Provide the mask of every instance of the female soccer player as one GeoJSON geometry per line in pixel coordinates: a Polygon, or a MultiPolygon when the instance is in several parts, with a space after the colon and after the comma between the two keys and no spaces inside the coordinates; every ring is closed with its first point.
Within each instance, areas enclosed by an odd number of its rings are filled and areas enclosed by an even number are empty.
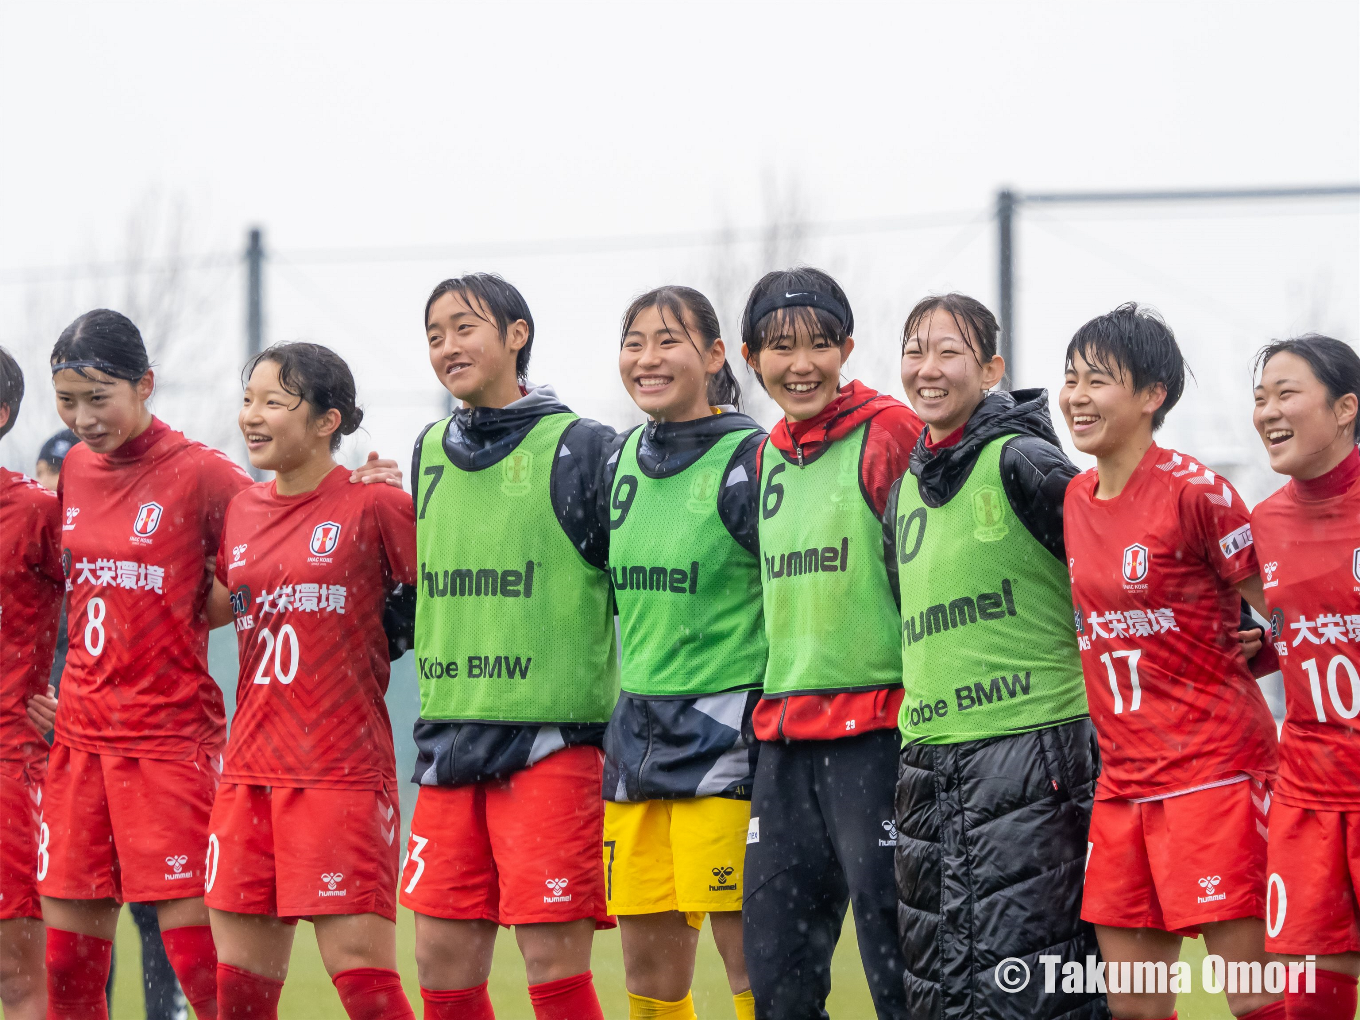
{"type": "Polygon", "coordinates": [[[651,291],[633,300],[623,319],[619,367],[624,387],[651,421],[630,433],[608,475],[609,561],[621,629],[622,693],[606,732],[604,858],[609,912],[619,916],[631,1020],[695,1020],[690,991],[699,931],[707,912],[741,1020],[754,1020],[754,1006],[742,950],[741,904],[743,868],[756,749],[749,720],[764,677],[767,649],[761,606],[757,535],[756,452],[765,434],[750,417],[736,412],[740,391],[727,363],[717,315],[709,301],[692,288],[671,286],[651,291]]]}
{"type": "MultiPolygon", "coordinates": [[[[156,902],[165,948],[187,997],[200,1017],[216,1017],[216,958],[202,895],[209,820],[224,732],[222,697],[207,668],[207,599],[227,501],[250,483],[247,476],[221,453],[186,438],[153,416],[148,405],[156,382],[138,328],[121,313],[101,308],[80,316],[60,336],[50,356],[58,413],[82,441],[68,454],[61,473],[63,561],[71,639],[55,725],[39,834],[37,871],[47,933],[49,1017],[106,1017],[104,988],[120,902],[156,902]]],[[[394,465],[378,461],[365,481],[384,479],[394,465]]]]}
{"type": "MultiPolygon", "coordinates": [[[[1193,457],[1157,446],[1152,437],[1184,390],[1184,359],[1170,328],[1150,310],[1128,303],[1081,326],[1068,346],[1060,405],[1076,447],[1098,462],[1066,488],[1064,535],[1086,692],[1100,744],[1102,766],[1091,823],[1081,917],[1095,924],[1108,971],[1109,1003],[1117,1019],[1172,1017],[1177,988],[1159,981],[1137,992],[1122,978],[1125,966],[1169,967],[1178,960],[1183,935],[1204,934],[1209,951],[1229,960],[1263,965],[1266,820],[1270,782],[1276,771],[1275,725],[1240,647],[1241,597],[1265,610],[1247,507],[1228,482],[1193,457]]],[[[1236,1016],[1262,1020],[1285,1015],[1277,992],[1229,990],[1228,1006],[1236,1016]]]]}
{"type": "Polygon", "coordinates": [[[1291,480],[1255,508],[1250,519],[1257,557],[1263,565],[1265,596],[1286,688],[1286,716],[1280,740],[1280,771],[1269,816],[1266,910],[1266,949],[1291,956],[1285,1002],[1289,1020],[1349,1020],[1356,1015],[1360,949],[1360,661],[1360,462],[1355,445],[1360,436],[1360,359],[1349,345],[1328,337],[1312,335],[1271,343],[1259,354],[1254,423],[1267,449],[1272,468],[1291,480]],[[1314,992],[1295,977],[1301,957],[1317,954],[1314,992]]]}
{"type": "Polygon", "coordinates": [[[599,1020],[601,1013],[589,968],[594,929],[609,925],[602,854],[601,739],[618,694],[618,667],[607,559],[609,522],[600,516],[598,491],[605,463],[617,450],[614,430],[575,416],[548,387],[527,384],[527,369],[534,335],[533,318],[520,292],[498,276],[477,274],[441,282],[426,301],[425,322],[430,362],[443,386],[463,404],[451,417],[427,427],[416,443],[413,482],[420,567],[415,634],[422,716],[416,727],[418,796],[401,884],[401,903],[416,911],[416,954],[426,1018],[482,1020],[493,1015],[487,988],[498,924],[515,927],[538,1020],[599,1020]]]}
{"type": "Polygon", "coordinates": [[[392,734],[384,699],[389,677],[389,651],[382,618],[386,599],[396,586],[416,583],[414,513],[409,495],[388,485],[354,486],[333,457],[342,437],[356,431],[362,419],[351,372],[340,356],[309,342],[270,347],[249,364],[239,423],[252,465],[276,476],[238,494],[227,507],[210,609],[213,624],[235,620],[240,664],[237,705],[209,827],[206,894],[217,951],[218,1003],[224,1017],[275,1018],[298,917],[313,920],[321,956],[350,1018],[413,1018],[396,970],[395,919],[400,824],[392,734]]]}
{"type": "Polygon", "coordinates": [[[784,414],[761,449],[759,542],[763,560],[762,595],[769,652],[763,695],[753,714],[754,733],[762,742],[753,791],[743,894],[744,947],[758,1016],[825,1018],[831,960],[848,903],[853,905],[861,958],[880,1020],[909,1016],[903,985],[903,962],[897,941],[892,865],[893,797],[899,743],[894,725],[901,698],[901,665],[897,623],[882,549],[880,520],[891,484],[903,471],[922,424],[905,405],[856,381],[840,385],[840,372],[854,348],[852,311],[842,288],[821,270],[804,268],[767,273],[751,291],[742,320],[743,355],[784,414]]]}
{"type": "Polygon", "coordinates": [[[1062,537],[1062,492],[1075,470],[1063,455],[1050,421],[1046,390],[992,391],[1004,376],[996,319],[982,303],[959,293],[925,298],[909,313],[902,335],[902,381],[909,400],[928,426],[890,497],[882,533],[895,586],[900,586],[903,701],[898,722],[904,742],[897,796],[897,877],[907,992],[914,1016],[974,1015],[998,1018],[1104,1017],[1104,1002],[1085,991],[1044,993],[1038,957],[1046,953],[1081,962],[1095,950],[1093,932],[1077,915],[1097,759],[1074,636],[1062,537]],[[1015,972],[997,967],[1014,956],[1036,977],[1025,986],[1007,987],[1015,972]]]}
{"type": "MultiPolygon", "coordinates": [[[[0,999],[7,1019],[38,1020],[47,1014],[47,999],[43,970],[44,930],[36,881],[39,814],[48,746],[26,717],[27,701],[45,690],[55,646],[64,582],[60,558],[60,505],[55,493],[23,475],[0,467],[0,614],[5,632],[0,647],[0,999]]],[[[0,438],[9,433],[16,422],[24,393],[23,372],[8,351],[0,347],[0,438]]]]}

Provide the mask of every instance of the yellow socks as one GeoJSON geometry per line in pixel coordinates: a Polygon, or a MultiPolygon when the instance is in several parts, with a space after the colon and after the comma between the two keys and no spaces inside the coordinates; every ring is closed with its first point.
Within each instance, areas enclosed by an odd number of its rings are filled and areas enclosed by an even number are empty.
{"type": "MultiPolygon", "coordinates": [[[[669,1002],[628,993],[629,1005],[629,1020],[698,1020],[693,1005],[692,994],[688,994],[681,1000],[669,1002]]],[[[749,1016],[754,1019],[753,1009],[749,1016]]]]}
{"type": "Polygon", "coordinates": [[[755,1020],[755,1009],[753,992],[749,989],[734,996],[734,1003],[737,1020],[755,1020]]]}

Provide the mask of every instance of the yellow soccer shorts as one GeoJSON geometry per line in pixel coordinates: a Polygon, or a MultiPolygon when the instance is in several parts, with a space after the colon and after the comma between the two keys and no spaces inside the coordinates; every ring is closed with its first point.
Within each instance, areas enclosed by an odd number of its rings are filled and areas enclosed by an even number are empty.
{"type": "Polygon", "coordinates": [[[605,803],[604,860],[608,909],[611,914],[624,915],[674,911],[685,912],[692,926],[700,927],[704,913],[741,910],[744,855],[750,815],[750,801],[718,797],[605,803]]]}

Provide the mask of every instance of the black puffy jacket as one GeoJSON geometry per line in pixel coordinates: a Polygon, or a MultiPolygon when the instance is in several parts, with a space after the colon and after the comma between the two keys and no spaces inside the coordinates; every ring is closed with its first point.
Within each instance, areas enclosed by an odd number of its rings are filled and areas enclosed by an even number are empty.
{"type": "MultiPolygon", "coordinates": [[[[926,1020],[1102,1020],[1110,1015],[1103,996],[1045,994],[1040,955],[1056,954],[1066,961],[1099,955],[1093,929],[1080,916],[1087,839],[1099,761],[1094,727],[1085,718],[1032,732],[950,745],[908,744],[901,753],[895,811],[898,831],[895,865],[900,939],[906,963],[905,985],[912,1016],[926,1020]],[[997,985],[996,965],[1010,956],[1023,960],[1031,974],[1026,988],[1010,993],[997,985]]],[[[1048,413],[1045,390],[990,394],[972,415],[956,445],[931,451],[922,440],[911,454],[909,482],[917,482],[927,504],[941,506],[957,494],[988,441],[1010,434],[999,461],[1003,487],[1015,515],[1048,552],[1064,563],[1062,508],[1066,486],[1077,471],[1061,450],[1048,413]]],[[[897,563],[891,524],[884,531],[889,569],[897,563]]],[[[895,521],[899,482],[890,495],[885,522],[895,521]]]]}

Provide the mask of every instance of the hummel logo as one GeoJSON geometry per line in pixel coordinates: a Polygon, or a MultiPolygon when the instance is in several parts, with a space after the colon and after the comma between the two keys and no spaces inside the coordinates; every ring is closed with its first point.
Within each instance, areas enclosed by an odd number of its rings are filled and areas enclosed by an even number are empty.
{"type": "Polygon", "coordinates": [[[322,881],[327,882],[327,889],[334,890],[339,882],[343,879],[343,873],[326,873],[321,875],[322,881]]]}
{"type": "Polygon", "coordinates": [[[877,844],[881,847],[894,847],[897,845],[898,831],[894,823],[891,819],[885,819],[880,824],[889,837],[888,839],[879,839],[877,844]]]}
{"type": "Polygon", "coordinates": [[[1221,881],[1221,876],[1215,875],[1199,878],[1198,885],[1204,889],[1206,895],[1197,898],[1197,902],[1201,904],[1225,900],[1226,894],[1214,892],[1221,881]]]}
{"type": "Polygon", "coordinates": [[[187,855],[172,855],[164,858],[166,865],[173,870],[164,874],[164,879],[170,881],[194,878],[194,873],[191,869],[187,871],[183,869],[188,860],[187,855]]]}
{"type": "Polygon", "coordinates": [[[545,880],[545,884],[553,895],[543,897],[545,903],[570,902],[572,898],[571,894],[564,894],[563,891],[569,883],[569,880],[565,878],[553,878],[545,880]]]}
{"type": "Polygon", "coordinates": [[[717,881],[717,885],[709,884],[710,891],[734,891],[738,888],[735,883],[728,883],[735,872],[735,868],[730,865],[711,868],[711,873],[717,881]]]}
{"type": "Polygon", "coordinates": [[[166,864],[171,867],[177,873],[181,871],[188,859],[186,855],[179,855],[177,856],[170,856],[165,858],[166,864]]]}

